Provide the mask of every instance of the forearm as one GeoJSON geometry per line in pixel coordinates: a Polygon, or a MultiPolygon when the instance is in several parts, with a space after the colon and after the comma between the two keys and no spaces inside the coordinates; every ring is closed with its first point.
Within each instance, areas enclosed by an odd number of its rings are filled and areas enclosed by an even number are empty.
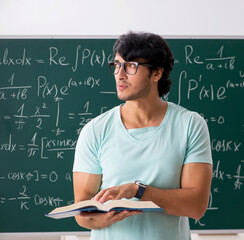
{"type": "Polygon", "coordinates": [[[75,217],[77,224],[81,226],[82,227],[92,230],[101,229],[101,227],[98,227],[94,221],[91,217],[83,217],[80,215],[79,215],[75,217]]]}
{"type": "Polygon", "coordinates": [[[76,216],[76,220],[79,225],[86,228],[94,230],[99,229],[106,228],[117,222],[121,221],[126,218],[134,215],[141,214],[141,212],[139,211],[133,211],[125,210],[117,213],[114,211],[110,211],[105,213],[93,212],[89,213],[85,212],[83,212],[78,216],[76,216]]]}
{"type": "Polygon", "coordinates": [[[208,194],[204,195],[196,189],[192,188],[170,189],[160,189],[150,186],[148,186],[142,198],[143,201],[152,201],[159,206],[163,208],[166,212],[166,214],[180,216],[185,216],[190,217],[196,219],[200,219],[205,212],[208,204],[208,194]]]}

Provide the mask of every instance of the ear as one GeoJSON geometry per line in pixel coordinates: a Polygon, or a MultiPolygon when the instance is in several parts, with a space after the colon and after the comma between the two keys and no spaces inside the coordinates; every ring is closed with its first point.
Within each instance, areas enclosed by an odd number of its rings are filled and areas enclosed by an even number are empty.
{"type": "Polygon", "coordinates": [[[152,73],[153,79],[154,82],[158,82],[161,78],[163,74],[164,70],[163,68],[159,68],[155,70],[154,69],[152,73]]]}

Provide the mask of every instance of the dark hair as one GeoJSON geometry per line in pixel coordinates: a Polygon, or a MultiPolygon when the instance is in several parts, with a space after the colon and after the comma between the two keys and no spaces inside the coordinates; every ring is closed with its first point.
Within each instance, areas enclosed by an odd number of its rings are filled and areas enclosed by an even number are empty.
{"type": "Polygon", "coordinates": [[[126,61],[130,61],[134,60],[138,58],[142,58],[148,61],[152,66],[150,69],[151,71],[156,69],[163,68],[164,70],[163,74],[161,78],[158,83],[158,88],[159,96],[161,97],[169,92],[172,82],[169,78],[170,73],[173,67],[174,62],[174,58],[168,45],[162,37],[158,35],[150,33],[140,33],[128,32],[130,33],[121,35],[114,45],[113,50],[114,58],[117,53],[126,61]]]}

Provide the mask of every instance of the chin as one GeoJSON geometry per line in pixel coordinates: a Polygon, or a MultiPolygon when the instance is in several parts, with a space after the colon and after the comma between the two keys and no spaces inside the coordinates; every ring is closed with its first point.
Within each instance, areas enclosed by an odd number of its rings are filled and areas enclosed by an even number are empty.
{"type": "Polygon", "coordinates": [[[127,101],[128,99],[124,96],[117,95],[118,99],[122,101],[127,101]]]}

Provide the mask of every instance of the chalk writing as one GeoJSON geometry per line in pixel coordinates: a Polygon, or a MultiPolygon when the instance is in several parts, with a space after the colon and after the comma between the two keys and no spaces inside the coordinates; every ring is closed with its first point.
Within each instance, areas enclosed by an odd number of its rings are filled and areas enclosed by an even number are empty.
{"type": "MultiPolygon", "coordinates": [[[[26,225],[24,214],[31,213],[39,218],[55,207],[73,203],[72,184],[72,167],[78,137],[84,126],[97,116],[122,103],[117,99],[116,88],[114,78],[110,73],[107,64],[113,60],[112,47],[114,41],[94,39],[43,39],[38,42],[34,39],[23,41],[15,39],[13,44],[7,41],[0,40],[0,178],[0,212],[4,214],[4,210],[14,208],[15,215],[20,216],[19,221],[26,225]]],[[[218,217],[224,215],[224,209],[228,207],[225,198],[226,194],[242,200],[244,175],[243,168],[243,141],[244,125],[243,118],[244,60],[243,49],[233,41],[222,40],[216,41],[211,39],[211,44],[207,41],[181,40],[178,48],[173,46],[173,52],[175,56],[175,65],[171,77],[173,83],[171,91],[163,99],[174,102],[193,111],[197,111],[205,120],[210,130],[211,146],[213,158],[213,179],[208,208],[203,218],[193,223],[201,229],[211,228],[215,229],[211,222],[222,222],[218,217]],[[212,217],[215,221],[208,221],[212,217]]],[[[243,206],[239,205],[226,212],[239,212],[244,211],[243,206]]],[[[234,215],[229,222],[234,222],[234,215]]],[[[11,222],[11,226],[19,225],[11,222]]]]}

